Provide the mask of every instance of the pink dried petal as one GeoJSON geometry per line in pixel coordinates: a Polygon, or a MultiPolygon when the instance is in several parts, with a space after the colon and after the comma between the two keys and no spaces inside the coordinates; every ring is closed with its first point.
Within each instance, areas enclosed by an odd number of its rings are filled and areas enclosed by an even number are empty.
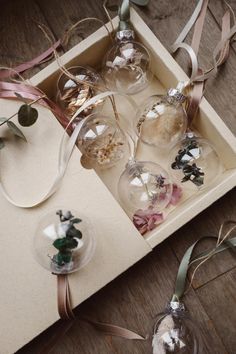
{"type": "Polygon", "coordinates": [[[181,198],[183,193],[182,188],[177,185],[178,184],[173,184],[173,187],[171,199],[168,205],[168,206],[173,205],[177,205],[177,204],[181,198]]]}

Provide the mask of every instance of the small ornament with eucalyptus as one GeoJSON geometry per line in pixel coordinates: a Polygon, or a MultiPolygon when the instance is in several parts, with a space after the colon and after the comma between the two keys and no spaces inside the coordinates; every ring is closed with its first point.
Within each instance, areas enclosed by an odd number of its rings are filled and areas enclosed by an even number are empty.
{"type": "Polygon", "coordinates": [[[79,215],[79,213],[65,209],[61,209],[48,214],[40,221],[34,238],[34,242],[33,246],[35,255],[38,262],[45,268],[55,274],[65,274],[73,272],[84,266],[93,255],[95,247],[95,243],[93,235],[93,229],[87,218],[81,218],[74,215],[79,215]]]}
{"type": "Polygon", "coordinates": [[[196,136],[192,131],[185,134],[185,138],[176,144],[170,151],[170,172],[174,180],[178,183],[183,184],[189,189],[202,189],[214,181],[217,177],[222,169],[220,159],[213,145],[208,140],[196,136]]]}

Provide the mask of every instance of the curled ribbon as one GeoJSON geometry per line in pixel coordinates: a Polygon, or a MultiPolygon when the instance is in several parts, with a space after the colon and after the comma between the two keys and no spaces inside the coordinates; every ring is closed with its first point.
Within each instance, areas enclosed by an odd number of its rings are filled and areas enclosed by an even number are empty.
{"type": "Polygon", "coordinates": [[[60,145],[58,160],[58,168],[56,176],[53,181],[49,189],[40,200],[32,204],[23,204],[16,202],[11,198],[0,181],[0,189],[5,198],[13,205],[22,208],[30,208],[35,207],[42,203],[52,196],[56,191],[59,187],[67,168],[70,159],[80,131],[82,127],[86,120],[86,118],[77,125],[72,133],[66,146],[65,147],[64,140],[67,135],[67,130],[70,128],[71,124],[82,111],[87,108],[98,100],[101,100],[107,97],[114,95],[120,95],[126,98],[133,108],[136,110],[137,106],[133,99],[124,94],[117,92],[108,91],[99,94],[93,97],[84,103],[77,111],[73,116],[70,121],[67,125],[63,133],[60,145]]]}
{"type": "Polygon", "coordinates": [[[222,29],[221,40],[216,46],[213,52],[213,66],[206,70],[205,71],[199,68],[197,57],[203,28],[208,5],[209,0],[200,0],[197,5],[192,15],[171,48],[171,52],[173,53],[182,48],[186,50],[189,55],[191,62],[191,72],[190,81],[185,86],[189,85],[192,89],[190,100],[187,110],[189,121],[191,123],[198,109],[199,104],[203,95],[204,86],[207,79],[209,79],[213,74],[217,72],[218,67],[225,63],[229,55],[229,50],[230,40],[236,32],[235,16],[231,7],[225,2],[228,8],[222,19],[222,29]],[[184,43],[184,40],[195,23],[194,32],[191,45],[184,43]],[[234,26],[230,29],[230,14],[233,14],[234,26]]]}

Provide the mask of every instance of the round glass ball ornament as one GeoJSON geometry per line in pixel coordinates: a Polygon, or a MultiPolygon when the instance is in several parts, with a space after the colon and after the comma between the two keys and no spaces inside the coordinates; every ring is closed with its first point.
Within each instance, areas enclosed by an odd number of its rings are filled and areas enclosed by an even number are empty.
{"type": "Polygon", "coordinates": [[[178,302],[171,302],[164,313],[160,314],[160,318],[156,324],[155,328],[152,342],[153,350],[153,354],[202,354],[202,345],[201,336],[198,328],[193,321],[189,318],[187,313],[185,310],[184,305],[178,302]]]}
{"type": "Polygon", "coordinates": [[[196,190],[202,189],[212,183],[222,170],[222,166],[218,155],[215,149],[208,140],[200,137],[196,137],[193,133],[188,133],[185,138],[175,145],[170,152],[169,170],[174,181],[189,189],[196,190]]]}
{"type": "Polygon", "coordinates": [[[119,126],[115,119],[111,119],[110,117],[99,114],[92,114],[85,120],[79,133],[78,139],[78,143],[81,150],[84,155],[92,161],[99,167],[110,167],[114,165],[123,158],[127,150],[127,140],[125,135],[119,126]]]}
{"type": "MultiPolygon", "coordinates": [[[[61,75],[58,80],[57,87],[57,101],[60,106],[63,110],[66,116],[70,119],[83,104],[88,100],[97,94],[97,87],[102,84],[102,80],[100,76],[97,72],[90,68],[86,68],[81,66],[75,66],[67,69],[71,77],[63,73],[61,75]]],[[[79,121],[92,113],[96,108],[101,106],[104,100],[100,100],[95,103],[87,108],[79,114],[79,117],[75,119],[75,123],[79,121]]]]}
{"type": "Polygon", "coordinates": [[[109,89],[132,95],[141,91],[147,87],[152,76],[150,69],[150,55],[147,49],[141,44],[133,40],[134,36],[133,31],[129,30],[126,30],[117,32],[117,42],[108,52],[104,60],[104,78],[109,89]]]}
{"type": "Polygon", "coordinates": [[[185,96],[175,89],[170,89],[166,95],[153,95],[143,102],[137,112],[135,122],[135,129],[140,140],[146,144],[154,146],[163,149],[168,149],[172,147],[181,139],[186,131],[187,125],[187,116],[182,104],[185,100],[185,96]]]}
{"type": "Polygon", "coordinates": [[[168,174],[162,167],[155,163],[149,162],[130,160],[127,165],[126,168],[120,177],[118,184],[118,190],[120,199],[125,208],[131,212],[134,212],[141,209],[147,211],[154,212],[163,210],[170,202],[172,194],[172,184],[168,174]]]}
{"type": "Polygon", "coordinates": [[[62,209],[62,210],[53,211],[44,216],[39,223],[33,240],[33,251],[36,259],[39,264],[46,269],[55,274],[67,274],[78,270],[86,265],[91,259],[95,250],[95,245],[94,230],[89,219],[80,213],[73,210],[62,209]]]}

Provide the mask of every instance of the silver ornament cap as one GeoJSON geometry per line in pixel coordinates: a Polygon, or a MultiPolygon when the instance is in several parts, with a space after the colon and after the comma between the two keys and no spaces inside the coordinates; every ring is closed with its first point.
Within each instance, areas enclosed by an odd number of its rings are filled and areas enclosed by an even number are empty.
{"type": "Polygon", "coordinates": [[[129,41],[134,40],[135,36],[134,31],[129,29],[125,30],[121,30],[116,33],[116,39],[119,41],[129,41]]]}

